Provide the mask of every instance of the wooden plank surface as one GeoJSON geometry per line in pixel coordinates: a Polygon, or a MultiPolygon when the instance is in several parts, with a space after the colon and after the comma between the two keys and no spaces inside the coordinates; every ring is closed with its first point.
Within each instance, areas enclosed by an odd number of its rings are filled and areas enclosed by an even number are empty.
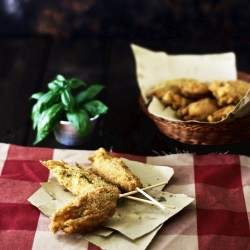
{"type": "MultiPolygon", "coordinates": [[[[108,113],[99,118],[90,142],[77,147],[69,147],[62,145],[55,140],[52,133],[36,146],[42,147],[67,148],[94,150],[100,147],[119,152],[141,155],[157,155],[188,152],[200,154],[209,153],[232,153],[250,155],[249,148],[250,142],[219,146],[200,146],[183,144],[169,138],[160,133],[152,121],[143,113],[138,104],[139,90],[136,79],[135,63],[130,46],[131,41],[121,40],[91,39],[59,40],[53,40],[45,38],[8,38],[0,39],[0,89],[0,124],[1,128],[0,135],[0,142],[13,143],[20,145],[32,146],[35,139],[35,133],[32,129],[30,114],[33,102],[29,98],[33,92],[47,91],[47,84],[58,74],[63,74],[66,78],[78,77],[90,84],[99,83],[107,86],[99,97],[109,108],[108,113]]],[[[196,47],[192,45],[184,47],[179,44],[172,44],[162,41],[137,41],[136,44],[155,50],[169,50],[172,54],[179,53],[202,53],[215,51],[220,52],[223,48],[227,51],[236,51],[238,69],[250,72],[250,49],[246,47],[224,47],[211,45],[196,47]]]]}
{"type": "Polygon", "coordinates": [[[0,40],[0,85],[1,89],[0,94],[0,124],[1,122],[0,139],[1,142],[21,144],[21,145],[26,144],[26,136],[30,126],[30,109],[32,104],[29,98],[39,87],[43,74],[44,69],[47,63],[46,61],[49,48],[49,40],[41,38],[37,39],[33,38],[28,39],[26,38],[6,38],[0,40]]]}

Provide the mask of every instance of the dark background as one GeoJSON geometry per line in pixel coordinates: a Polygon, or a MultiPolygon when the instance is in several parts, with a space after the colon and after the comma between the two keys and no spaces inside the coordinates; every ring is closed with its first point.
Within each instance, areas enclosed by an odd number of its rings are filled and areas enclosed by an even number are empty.
{"type": "MultiPolygon", "coordinates": [[[[32,146],[35,136],[30,117],[33,102],[28,98],[35,92],[47,90],[47,84],[59,73],[67,78],[78,77],[90,84],[103,83],[106,87],[100,98],[109,108],[108,113],[100,118],[91,141],[77,148],[94,150],[101,146],[118,152],[142,155],[150,155],[186,152],[197,153],[232,153],[250,155],[248,137],[244,142],[236,144],[204,146],[184,144],[167,137],[160,133],[152,121],[141,110],[138,104],[139,90],[137,84],[135,70],[135,63],[130,46],[132,43],[152,49],[174,54],[235,52],[237,60],[237,67],[239,71],[250,72],[250,0],[222,0],[216,1],[206,0],[98,0],[87,0],[83,1],[75,0],[0,0],[0,142],[16,144],[26,146],[32,146]]],[[[55,141],[53,133],[36,146],[43,147],[68,148],[55,141]]]]}
{"type": "Polygon", "coordinates": [[[46,35],[58,38],[81,37],[101,37],[111,39],[115,39],[119,38],[131,40],[140,39],[173,41],[175,40],[196,43],[205,43],[209,42],[214,43],[228,44],[232,43],[245,44],[249,44],[250,34],[249,15],[250,17],[249,0],[204,0],[200,1],[196,0],[118,0],[87,0],[83,1],[77,0],[1,0],[0,5],[0,30],[2,35],[46,35]]]}

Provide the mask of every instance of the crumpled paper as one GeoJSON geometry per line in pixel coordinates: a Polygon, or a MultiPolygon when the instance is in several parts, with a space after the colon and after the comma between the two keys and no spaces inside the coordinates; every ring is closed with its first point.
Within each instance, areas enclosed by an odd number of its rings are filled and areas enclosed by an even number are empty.
{"type": "MultiPolygon", "coordinates": [[[[162,191],[164,185],[145,191],[163,205],[167,204],[175,207],[174,209],[166,207],[164,210],[152,204],[148,204],[124,198],[119,198],[117,205],[117,210],[113,217],[103,223],[100,227],[89,233],[83,235],[84,238],[103,249],[112,250],[122,249],[139,250],[145,249],[152,240],[165,221],[179,212],[185,207],[189,205],[194,199],[184,194],[174,194],[162,191]]],[[[51,217],[54,211],[65,204],[68,201],[75,196],[63,186],[59,184],[56,178],[52,177],[49,181],[41,184],[42,187],[29,198],[29,202],[35,206],[48,216],[51,217]]],[[[169,167],[146,164],[122,158],[125,163],[140,179],[144,187],[167,181],[171,178],[174,173],[173,169],[169,167]]],[[[140,193],[136,197],[145,198],[140,193]]]]}
{"type": "MultiPolygon", "coordinates": [[[[154,115],[171,121],[190,122],[195,122],[193,121],[184,121],[177,117],[176,112],[170,107],[165,107],[158,99],[154,97],[150,100],[146,97],[146,93],[157,84],[167,80],[179,78],[195,78],[201,81],[212,81],[216,79],[223,80],[237,80],[236,56],[233,52],[214,54],[192,55],[170,55],[164,52],[157,52],[132,44],[130,45],[135,58],[137,79],[138,85],[140,89],[141,95],[145,104],[148,104],[148,112],[154,115]]],[[[236,106],[234,110],[229,114],[227,118],[221,121],[215,123],[223,123],[227,122],[250,115],[250,91],[248,91],[246,95],[242,99],[236,106]]],[[[207,122],[201,122],[195,121],[198,123],[209,123],[207,122]]]]}

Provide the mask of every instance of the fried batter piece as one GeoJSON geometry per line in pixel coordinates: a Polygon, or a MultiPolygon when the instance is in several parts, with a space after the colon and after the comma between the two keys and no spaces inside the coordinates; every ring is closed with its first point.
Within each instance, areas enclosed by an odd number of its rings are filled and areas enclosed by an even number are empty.
{"type": "Polygon", "coordinates": [[[161,83],[156,85],[155,87],[148,91],[147,96],[149,98],[153,96],[156,96],[160,101],[164,95],[167,91],[171,91],[175,93],[176,94],[180,94],[180,89],[178,85],[182,83],[185,84],[186,82],[195,81],[195,79],[189,78],[176,78],[178,79],[173,79],[167,80],[161,83]]]}
{"type": "Polygon", "coordinates": [[[235,105],[230,105],[223,107],[217,110],[210,115],[208,116],[207,120],[210,122],[216,122],[224,120],[228,115],[231,111],[232,112],[235,107],[235,105]]]}
{"type": "Polygon", "coordinates": [[[50,228],[51,232],[55,233],[59,231],[62,231],[69,234],[90,232],[91,231],[103,222],[112,217],[116,211],[117,201],[119,197],[119,192],[115,192],[113,188],[101,187],[87,192],[83,195],[76,197],[69,201],[66,205],[59,209],[53,214],[51,219],[50,228]]]}
{"type": "Polygon", "coordinates": [[[153,96],[157,97],[160,101],[161,100],[163,96],[167,91],[171,90],[175,92],[178,91],[178,88],[176,84],[175,83],[176,80],[175,79],[173,80],[168,80],[158,84],[152,88],[152,89],[147,92],[147,97],[149,98],[153,96]]]}
{"type": "Polygon", "coordinates": [[[163,104],[167,106],[171,106],[174,110],[177,110],[181,108],[185,107],[192,102],[194,101],[192,100],[182,96],[180,94],[173,92],[175,91],[169,90],[163,95],[162,100],[161,100],[163,104]]]}
{"type": "Polygon", "coordinates": [[[232,104],[234,105],[238,103],[245,95],[250,87],[250,84],[244,81],[240,80],[233,80],[225,81],[215,80],[209,85],[209,89],[217,100],[219,105],[220,106],[224,106],[232,104]]]}
{"type": "Polygon", "coordinates": [[[92,171],[96,174],[102,177],[103,179],[112,184],[118,186],[118,188],[122,190],[127,192],[132,191],[136,189],[136,187],[142,187],[142,185],[138,177],[134,175],[121,159],[113,156],[103,148],[100,148],[97,150],[90,156],[88,158],[92,163],[92,171]]]}
{"type": "Polygon", "coordinates": [[[114,189],[114,192],[120,192],[118,188],[118,187],[115,186],[107,182],[100,177],[95,174],[90,170],[89,169],[85,169],[83,166],[77,165],[79,167],[74,167],[69,165],[63,161],[60,161],[51,160],[47,161],[40,161],[43,165],[49,169],[55,176],[60,184],[64,186],[74,194],[77,195],[82,195],[89,191],[94,190],[97,188],[102,187],[113,189],[114,189]]]}
{"type": "Polygon", "coordinates": [[[195,99],[199,99],[207,97],[209,97],[211,94],[208,88],[208,84],[204,82],[201,82],[195,79],[189,79],[189,80],[179,83],[178,86],[182,95],[187,98],[195,99]]]}
{"type": "Polygon", "coordinates": [[[182,109],[177,111],[177,115],[181,116],[185,121],[191,120],[202,121],[207,121],[207,117],[219,108],[215,99],[209,98],[204,98],[190,104],[186,107],[182,109]]]}

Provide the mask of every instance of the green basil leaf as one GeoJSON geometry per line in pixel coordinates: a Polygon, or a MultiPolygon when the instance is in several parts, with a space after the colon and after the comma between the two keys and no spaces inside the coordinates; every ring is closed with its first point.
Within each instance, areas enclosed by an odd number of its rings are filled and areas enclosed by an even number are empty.
{"type": "Polygon", "coordinates": [[[44,137],[40,137],[39,133],[38,135],[37,133],[36,138],[33,144],[35,145],[40,142],[40,141],[44,139],[44,137]]]}
{"type": "Polygon", "coordinates": [[[68,80],[67,79],[68,85],[70,88],[75,89],[81,86],[87,86],[87,84],[83,81],[80,79],[76,78],[72,78],[68,80]]]}
{"type": "Polygon", "coordinates": [[[53,129],[56,125],[56,124],[60,122],[62,113],[64,111],[64,107],[63,104],[59,103],[57,103],[42,112],[39,118],[39,120],[37,124],[37,135],[34,144],[36,144],[48,135],[53,129]]]}
{"type": "Polygon", "coordinates": [[[76,129],[82,137],[84,137],[88,135],[90,133],[91,129],[91,122],[89,117],[86,111],[82,110],[77,111],[79,112],[66,112],[66,116],[68,120],[76,129]]]}
{"type": "Polygon", "coordinates": [[[37,107],[38,107],[37,103],[33,106],[31,114],[31,119],[33,122],[33,129],[36,129],[38,123],[41,115],[42,114],[38,112],[37,107]]]}
{"type": "Polygon", "coordinates": [[[62,75],[58,74],[55,79],[56,80],[61,81],[65,81],[66,80],[62,75]]]}
{"type": "Polygon", "coordinates": [[[31,120],[34,120],[34,117],[36,113],[40,113],[37,111],[38,104],[37,106],[37,103],[33,105],[31,113],[31,120]]]}
{"type": "Polygon", "coordinates": [[[40,119],[41,114],[36,112],[33,117],[33,126],[32,126],[34,130],[36,129],[40,119]]]}
{"type": "Polygon", "coordinates": [[[64,109],[63,104],[59,103],[57,103],[42,112],[40,117],[38,127],[38,131],[43,132],[49,132],[52,130],[56,123],[57,123],[60,121],[61,115],[64,109]]]}
{"type": "Polygon", "coordinates": [[[59,100],[59,96],[58,94],[53,92],[54,91],[50,91],[48,92],[42,96],[41,97],[37,102],[37,109],[39,113],[40,111],[40,113],[44,110],[46,109],[59,100]]]}
{"type": "Polygon", "coordinates": [[[84,104],[83,107],[90,115],[90,117],[94,117],[96,115],[105,114],[107,112],[108,108],[107,106],[100,101],[96,100],[94,100],[84,104]]]}
{"type": "Polygon", "coordinates": [[[37,92],[39,93],[35,93],[31,95],[30,99],[36,99],[37,100],[41,98],[45,93],[43,92],[37,92]]]}
{"type": "Polygon", "coordinates": [[[34,116],[37,114],[41,114],[41,112],[39,112],[39,105],[40,105],[37,101],[37,103],[33,105],[31,113],[31,120],[34,120],[34,116]]]}
{"type": "Polygon", "coordinates": [[[81,103],[89,101],[94,99],[100,92],[104,87],[105,86],[101,85],[96,84],[91,86],[87,89],[79,93],[76,97],[76,99],[75,97],[77,103],[81,103]]]}
{"type": "Polygon", "coordinates": [[[65,109],[68,110],[72,110],[74,105],[74,99],[70,91],[71,90],[64,89],[63,91],[62,89],[61,96],[61,100],[64,105],[65,105],[65,109]]]}
{"type": "Polygon", "coordinates": [[[64,86],[64,82],[58,81],[59,80],[55,80],[53,81],[49,83],[48,82],[48,87],[49,89],[54,91],[55,92],[59,92],[64,86]]]}

